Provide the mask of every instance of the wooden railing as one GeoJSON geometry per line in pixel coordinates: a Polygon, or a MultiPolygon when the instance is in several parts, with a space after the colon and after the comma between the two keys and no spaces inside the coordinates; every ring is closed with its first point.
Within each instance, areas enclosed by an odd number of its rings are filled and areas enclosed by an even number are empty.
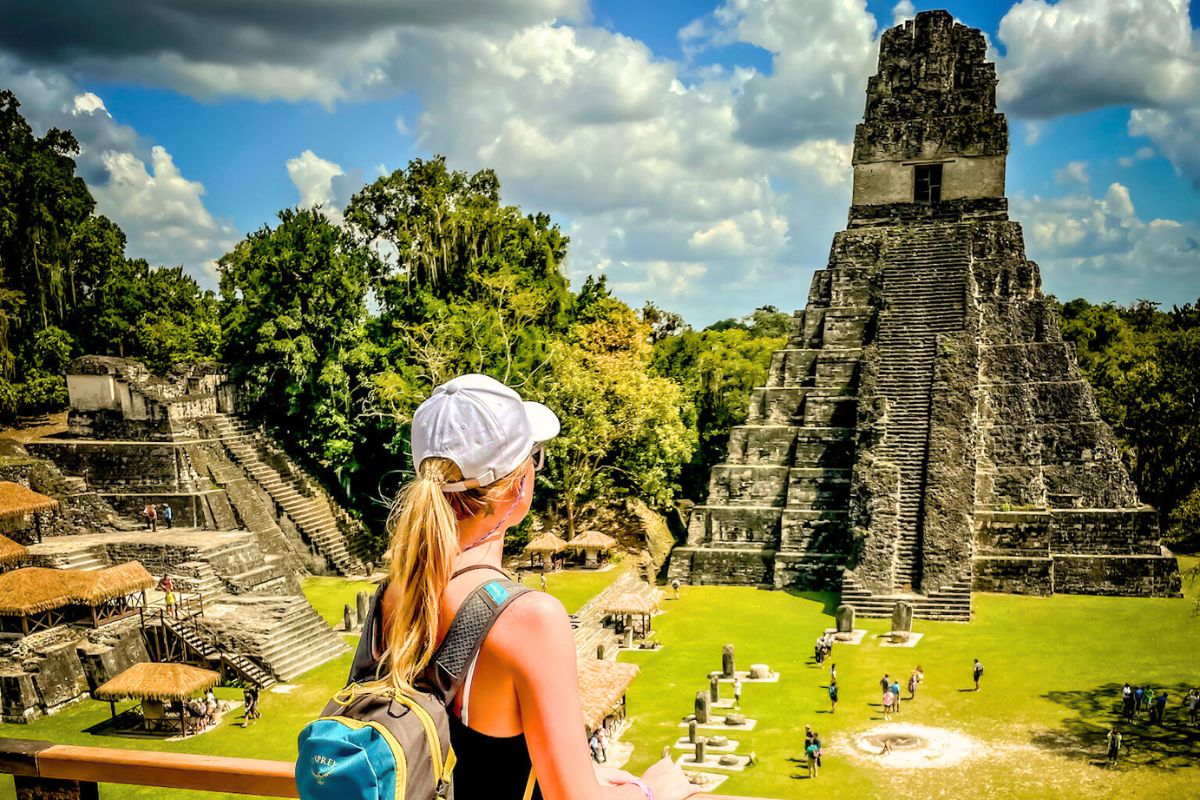
{"type": "MultiPolygon", "coordinates": [[[[33,740],[0,738],[0,774],[14,775],[17,800],[97,800],[99,783],[149,786],[176,789],[276,797],[298,798],[291,762],[67,745],[33,740]]],[[[694,796],[696,800],[753,800],[705,794],[694,796]]]]}

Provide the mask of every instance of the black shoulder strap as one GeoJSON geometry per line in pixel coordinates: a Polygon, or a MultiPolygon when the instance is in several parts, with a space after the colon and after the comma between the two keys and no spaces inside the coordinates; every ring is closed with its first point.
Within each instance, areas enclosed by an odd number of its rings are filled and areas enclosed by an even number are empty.
{"type": "Polygon", "coordinates": [[[477,655],[486,637],[500,615],[517,597],[532,590],[508,579],[494,579],[474,589],[463,601],[443,641],[435,653],[424,677],[430,690],[440,695],[447,707],[462,687],[468,668],[477,655]]]}
{"type": "MultiPolygon", "coordinates": [[[[425,688],[440,695],[448,706],[461,687],[468,667],[479,651],[485,638],[502,611],[517,597],[531,590],[511,580],[498,578],[484,583],[471,592],[462,603],[443,641],[434,655],[423,679],[425,688]]],[[[369,605],[362,632],[350,669],[348,683],[378,680],[384,646],[381,604],[387,585],[386,581],[377,590],[369,605]]]]}

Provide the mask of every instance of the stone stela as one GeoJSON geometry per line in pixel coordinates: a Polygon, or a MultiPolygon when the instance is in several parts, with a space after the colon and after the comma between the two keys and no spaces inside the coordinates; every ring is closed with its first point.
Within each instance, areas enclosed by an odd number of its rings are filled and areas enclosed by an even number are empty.
{"type": "Polygon", "coordinates": [[[885,32],[876,73],[868,82],[864,120],[855,128],[853,198],[846,230],[835,235],[827,267],[814,275],[805,310],[796,313],[788,346],[773,355],[767,385],[753,390],[747,421],[731,431],[726,461],[712,469],[707,500],[690,515],[687,543],[672,554],[669,577],[696,584],[752,584],[838,591],[860,616],[887,617],[901,600],[920,618],[970,621],[972,591],[1179,596],[1180,578],[1174,557],[1161,546],[1156,513],[1140,502],[1111,430],[1099,417],[1092,392],[1060,332],[1053,304],[1042,292],[1038,266],[1026,258],[1021,226],[1009,218],[1004,186],[1008,140],[1007,119],[995,109],[997,77],[981,32],[958,23],[945,11],[932,11],[885,32]]]}

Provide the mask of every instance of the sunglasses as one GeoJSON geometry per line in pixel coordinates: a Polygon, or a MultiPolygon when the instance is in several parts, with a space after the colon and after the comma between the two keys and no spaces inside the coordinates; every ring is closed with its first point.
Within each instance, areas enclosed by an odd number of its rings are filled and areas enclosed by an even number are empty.
{"type": "Polygon", "coordinates": [[[539,471],[544,466],[545,454],[545,448],[544,443],[536,443],[531,451],[530,458],[532,459],[535,472],[539,471]]]}

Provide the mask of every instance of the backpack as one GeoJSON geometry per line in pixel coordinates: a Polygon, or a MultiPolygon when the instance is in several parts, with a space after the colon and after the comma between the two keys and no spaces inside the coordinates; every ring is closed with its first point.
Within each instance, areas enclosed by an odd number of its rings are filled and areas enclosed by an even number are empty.
{"type": "Polygon", "coordinates": [[[299,734],[295,777],[300,800],[451,800],[453,794],[452,775],[456,759],[450,744],[448,711],[487,635],[499,615],[516,597],[530,590],[508,579],[490,580],[471,592],[461,605],[445,637],[413,692],[373,691],[362,684],[376,679],[383,638],[380,604],[387,583],[380,586],[370,603],[347,683],[324,708],[320,717],[306,725],[299,734]]]}

